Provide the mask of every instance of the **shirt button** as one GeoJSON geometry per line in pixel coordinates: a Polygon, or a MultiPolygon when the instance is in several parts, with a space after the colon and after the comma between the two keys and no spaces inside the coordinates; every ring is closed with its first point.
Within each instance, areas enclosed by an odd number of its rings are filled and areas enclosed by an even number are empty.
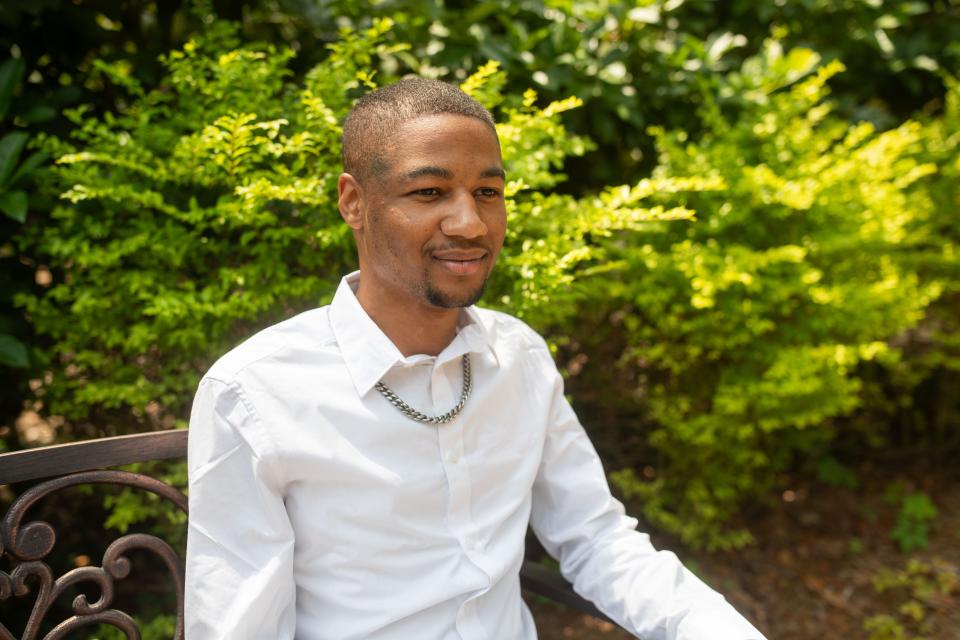
{"type": "Polygon", "coordinates": [[[448,454],[447,459],[450,464],[457,464],[460,459],[460,452],[456,449],[452,449],[448,454]]]}

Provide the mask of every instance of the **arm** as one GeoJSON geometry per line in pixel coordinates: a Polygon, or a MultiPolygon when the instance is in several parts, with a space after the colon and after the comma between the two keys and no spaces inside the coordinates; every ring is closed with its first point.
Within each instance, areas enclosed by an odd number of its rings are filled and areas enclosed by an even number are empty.
{"type": "Polygon", "coordinates": [[[561,572],[572,583],[576,592],[595,603],[603,612],[643,640],[763,640],[763,636],[719,595],[685,568],[673,553],[655,550],[646,534],[635,531],[637,520],[625,516],[623,505],[611,496],[599,458],[563,393],[563,380],[550,362],[550,368],[555,376],[550,421],[541,464],[533,490],[532,527],[547,551],[559,560],[561,572]]]}
{"type": "Polygon", "coordinates": [[[187,548],[185,602],[186,636],[187,640],[276,640],[293,638],[295,625],[295,587],[292,569],[294,541],[281,490],[282,482],[275,470],[263,460],[266,443],[262,426],[240,389],[216,380],[205,379],[201,384],[194,402],[190,423],[188,453],[190,513],[187,548]]]}

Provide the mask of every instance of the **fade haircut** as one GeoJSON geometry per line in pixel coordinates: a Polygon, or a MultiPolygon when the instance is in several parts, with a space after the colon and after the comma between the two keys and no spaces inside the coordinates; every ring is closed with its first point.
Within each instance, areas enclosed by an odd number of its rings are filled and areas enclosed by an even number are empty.
{"type": "Polygon", "coordinates": [[[445,114],[453,114],[477,118],[489,126],[492,132],[496,135],[494,119],[488,110],[458,87],[445,82],[418,77],[410,77],[380,88],[361,97],[349,112],[343,126],[342,157],[344,171],[354,176],[359,182],[364,183],[374,175],[385,175],[390,169],[381,151],[390,144],[392,136],[403,123],[423,116],[445,114]]]}

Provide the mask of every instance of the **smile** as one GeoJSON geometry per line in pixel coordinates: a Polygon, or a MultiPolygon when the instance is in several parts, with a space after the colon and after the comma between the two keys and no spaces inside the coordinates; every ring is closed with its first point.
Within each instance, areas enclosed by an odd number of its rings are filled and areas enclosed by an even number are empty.
{"type": "Polygon", "coordinates": [[[481,268],[487,256],[485,251],[472,251],[470,252],[455,252],[434,254],[432,257],[441,267],[450,273],[459,276],[464,276],[471,275],[478,272],[481,268]]]}

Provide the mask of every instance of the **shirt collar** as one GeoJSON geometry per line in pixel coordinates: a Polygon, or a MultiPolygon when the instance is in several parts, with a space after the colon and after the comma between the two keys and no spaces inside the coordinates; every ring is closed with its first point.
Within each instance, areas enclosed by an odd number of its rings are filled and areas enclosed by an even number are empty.
{"type": "MultiPolygon", "coordinates": [[[[360,272],[356,271],[343,277],[330,305],[329,316],[332,328],[349,373],[360,396],[365,395],[394,366],[405,359],[400,351],[367,314],[356,298],[355,291],[359,284],[360,272]]],[[[471,306],[462,310],[457,337],[438,355],[438,361],[445,361],[466,353],[490,353],[495,364],[499,366],[499,359],[494,348],[494,336],[485,326],[475,308],[471,306]]]]}

